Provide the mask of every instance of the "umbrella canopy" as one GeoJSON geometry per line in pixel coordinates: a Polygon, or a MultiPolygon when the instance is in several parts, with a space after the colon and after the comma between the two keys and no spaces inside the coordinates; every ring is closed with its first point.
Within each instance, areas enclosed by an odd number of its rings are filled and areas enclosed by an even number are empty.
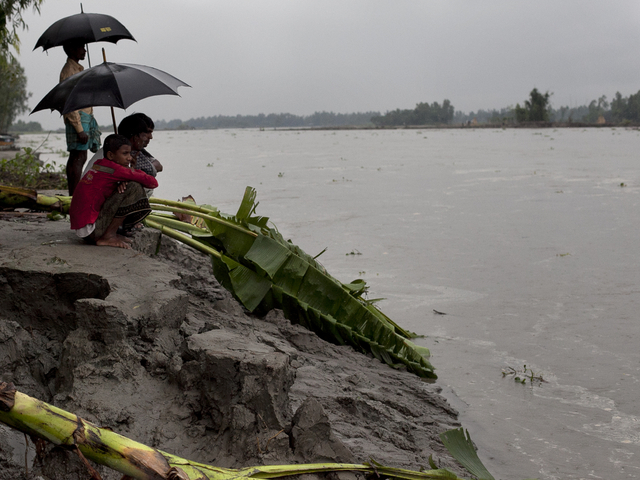
{"type": "Polygon", "coordinates": [[[130,39],[136,41],[129,31],[117,20],[109,15],[90,13],[81,13],[58,20],[47,29],[39,39],[34,50],[41,46],[44,51],[50,48],[62,45],[69,40],[82,40],[83,44],[101,41],[105,41],[115,43],[122,39],[130,39]]]}
{"type": "Polygon", "coordinates": [[[106,106],[117,107],[125,109],[135,102],[151,96],[168,94],[178,95],[177,88],[181,86],[190,86],[180,80],[165,72],[149,66],[130,64],[120,64],[105,62],[99,65],[85,70],[70,77],[57,85],[41,100],[31,113],[47,109],[56,110],[63,114],[87,107],[106,106]]]}

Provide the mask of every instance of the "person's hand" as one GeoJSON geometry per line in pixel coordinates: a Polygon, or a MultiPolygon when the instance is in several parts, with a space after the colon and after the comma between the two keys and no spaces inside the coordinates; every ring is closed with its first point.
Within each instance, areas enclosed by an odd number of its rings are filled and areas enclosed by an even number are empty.
{"type": "Polygon", "coordinates": [[[118,193],[124,193],[125,189],[126,191],[127,182],[120,182],[117,188],[118,193]]]}
{"type": "Polygon", "coordinates": [[[77,134],[79,142],[79,143],[84,144],[88,143],[89,137],[87,133],[83,131],[83,132],[77,134]]]}

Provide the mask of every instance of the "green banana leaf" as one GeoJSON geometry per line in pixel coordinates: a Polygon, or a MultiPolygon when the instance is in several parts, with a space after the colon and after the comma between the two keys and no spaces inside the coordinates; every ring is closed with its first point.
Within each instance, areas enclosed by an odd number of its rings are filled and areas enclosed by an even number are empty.
{"type": "MultiPolygon", "coordinates": [[[[212,257],[213,272],[221,284],[232,293],[249,311],[262,314],[273,308],[281,308],[287,318],[312,330],[327,341],[343,345],[350,345],[358,350],[371,355],[395,368],[403,367],[422,377],[437,378],[429,361],[429,349],[415,345],[409,339],[416,335],[401,328],[369,301],[362,298],[368,288],[361,278],[346,285],[333,278],[317,260],[289,241],[285,240],[275,227],[269,227],[269,218],[256,215],[256,191],[249,186],[235,216],[225,215],[213,209],[200,209],[178,202],[171,202],[171,207],[203,218],[209,234],[203,229],[194,230],[192,225],[180,226],[180,222],[151,214],[149,221],[163,224],[167,228],[174,228],[190,234],[198,241],[221,253],[212,257]]],[[[167,205],[164,201],[150,199],[154,209],[157,201],[167,205]]]]}
{"type": "Polygon", "coordinates": [[[444,432],[439,435],[443,443],[452,456],[470,472],[480,480],[495,480],[491,474],[482,463],[477,455],[476,450],[467,430],[465,437],[465,431],[461,428],[451,430],[444,432]]]}

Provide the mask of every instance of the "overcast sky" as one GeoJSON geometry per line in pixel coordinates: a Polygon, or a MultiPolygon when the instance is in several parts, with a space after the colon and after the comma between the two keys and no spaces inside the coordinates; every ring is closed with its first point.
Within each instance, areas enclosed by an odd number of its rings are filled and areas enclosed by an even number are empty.
{"type": "MultiPolygon", "coordinates": [[[[335,112],[380,111],[415,107],[416,103],[450,100],[458,111],[508,107],[524,101],[533,87],[554,93],[551,99],[553,107],[583,105],[605,94],[609,100],[619,90],[625,97],[640,90],[640,2],[636,0],[593,1],[563,0],[469,0],[463,1],[363,0],[83,0],[83,11],[113,15],[127,27],[138,43],[123,39],[118,44],[96,43],[89,46],[92,65],[102,62],[100,48],[105,47],[108,61],[149,65],[167,71],[193,87],[179,89],[181,97],[163,96],[146,99],[131,106],[127,112],[143,111],[157,120],[186,119],[203,116],[291,112],[302,116],[323,110],[335,112]]],[[[79,0],[44,0],[40,15],[30,12],[24,15],[30,30],[21,33],[22,47],[19,59],[27,74],[31,109],[55,85],[66,57],[61,48],[31,51],[39,37],[53,21],[80,12],[79,0]]],[[[39,121],[46,129],[61,126],[59,113],[46,111],[22,119],[39,121]]],[[[110,124],[109,108],[96,108],[99,124],[110,124]]],[[[115,111],[119,121],[125,114],[122,110],[115,111]]]]}

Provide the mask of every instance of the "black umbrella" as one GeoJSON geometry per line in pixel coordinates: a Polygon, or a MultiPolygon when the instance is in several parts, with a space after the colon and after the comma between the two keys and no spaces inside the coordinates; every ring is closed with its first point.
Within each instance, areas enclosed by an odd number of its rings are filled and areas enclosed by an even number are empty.
{"type": "Polygon", "coordinates": [[[130,39],[136,41],[129,31],[117,20],[109,15],[90,13],[82,13],[70,16],[57,21],[46,30],[39,39],[34,49],[42,47],[44,51],[50,48],[62,45],[69,40],[80,40],[86,44],[101,41],[105,41],[115,43],[122,39],[130,39]]]}
{"type": "MultiPolygon", "coordinates": [[[[170,74],[152,67],[141,65],[104,62],[94,67],[87,69],[68,78],[57,85],[41,100],[31,113],[47,109],[56,110],[62,114],[88,107],[103,106],[117,107],[125,109],[137,101],[152,96],[168,94],[179,95],[176,88],[188,85],[170,74]]],[[[115,117],[112,109],[112,117],[115,131],[115,117]]]]}
{"type": "Polygon", "coordinates": [[[39,103],[31,113],[47,109],[56,110],[63,114],[80,109],[92,106],[110,106],[126,109],[132,104],[147,97],[166,94],[179,95],[176,88],[188,85],[170,74],[152,67],[141,65],[105,62],[74,75],[55,86],[39,103]]]}

